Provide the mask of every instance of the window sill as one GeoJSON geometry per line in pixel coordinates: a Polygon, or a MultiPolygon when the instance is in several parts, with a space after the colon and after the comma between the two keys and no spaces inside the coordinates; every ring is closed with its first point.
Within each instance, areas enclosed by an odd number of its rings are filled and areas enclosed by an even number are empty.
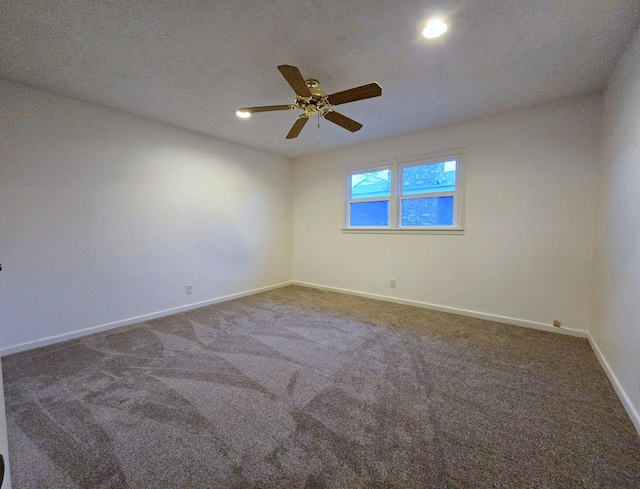
{"type": "Polygon", "coordinates": [[[342,228],[342,234],[387,234],[410,235],[464,235],[465,233],[464,229],[431,229],[409,228],[404,229],[390,228],[342,228]]]}

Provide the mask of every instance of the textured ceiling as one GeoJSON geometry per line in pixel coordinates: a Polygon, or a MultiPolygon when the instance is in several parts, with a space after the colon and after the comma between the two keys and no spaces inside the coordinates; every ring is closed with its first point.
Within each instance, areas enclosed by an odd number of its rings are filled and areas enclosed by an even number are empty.
{"type": "Polygon", "coordinates": [[[640,21],[639,0],[348,0],[228,1],[180,0],[3,0],[0,4],[0,77],[76,97],[264,150],[293,157],[423,129],[558,98],[600,91],[640,21]],[[309,122],[296,140],[284,140],[298,113],[288,111],[254,114],[250,120],[240,120],[233,114],[236,107],[293,103],[294,93],[276,68],[281,64],[297,65],[305,78],[316,78],[328,94],[375,81],[383,87],[383,96],[343,105],[337,110],[365,125],[358,133],[349,132],[325,120],[309,122]],[[425,18],[435,13],[449,18],[450,30],[435,43],[419,37],[425,18]]]}

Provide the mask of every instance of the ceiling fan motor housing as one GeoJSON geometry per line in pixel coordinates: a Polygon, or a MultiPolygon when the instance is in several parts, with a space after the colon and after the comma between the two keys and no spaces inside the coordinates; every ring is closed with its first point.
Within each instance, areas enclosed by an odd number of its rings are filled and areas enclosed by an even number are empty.
{"type": "Polygon", "coordinates": [[[327,94],[323,90],[319,88],[319,82],[314,79],[308,79],[305,83],[309,90],[311,97],[305,97],[297,96],[295,105],[299,108],[305,111],[306,116],[310,116],[319,111],[324,114],[325,110],[329,105],[326,99],[327,94]]]}

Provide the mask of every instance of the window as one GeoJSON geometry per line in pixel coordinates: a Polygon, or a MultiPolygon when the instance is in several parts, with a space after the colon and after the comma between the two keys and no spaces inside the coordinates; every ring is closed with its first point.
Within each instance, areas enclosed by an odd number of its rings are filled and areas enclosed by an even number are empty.
{"type": "Polygon", "coordinates": [[[461,151],[440,156],[425,158],[418,161],[406,161],[374,168],[361,169],[348,171],[346,175],[345,196],[345,231],[377,232],[396,231],[425,232],[462,232],[462,174],[461,151]]]}
{"type": "Polygon", "coordinates": [[[392,171],[390,167],[376,170],[352,173],[349,180],[351,198],[349,204],[349,226],[388,226],[390,218],[390,201],[392,193],[392,171]]]}

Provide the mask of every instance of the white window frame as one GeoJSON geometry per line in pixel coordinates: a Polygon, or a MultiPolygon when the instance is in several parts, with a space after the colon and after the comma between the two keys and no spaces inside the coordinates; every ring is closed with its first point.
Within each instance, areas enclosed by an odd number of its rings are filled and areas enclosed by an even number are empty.
{"type": "Polygon", "coordinates": [[[344,219],[342,231],[345,233],[364,234],[388,233],[393,234],[464,234],[464,172],[466,156],[464,147],[450,150],[408,157],[379,165],[361,166],[345,170],[344,187],[344,219]],[[400,174],[403,168],[448,161],[456,159],[456,178],[454,191],[419,194],[402,195],[400,174]],[[452,226],[402,226],[400,213],[403,200],[407,199],[440,197],[443,196],[454,196],[454,221],[452,226]],[[360,199],[351,199],[351,176],[355,174],[380,171],[382,170],[391,170],[391,195],[387,197],[376,197],[360,199]],[[349,226],[350,218],[350,204],[356,202],[381,201],[389,201],[389,226],[349,226]]]}

